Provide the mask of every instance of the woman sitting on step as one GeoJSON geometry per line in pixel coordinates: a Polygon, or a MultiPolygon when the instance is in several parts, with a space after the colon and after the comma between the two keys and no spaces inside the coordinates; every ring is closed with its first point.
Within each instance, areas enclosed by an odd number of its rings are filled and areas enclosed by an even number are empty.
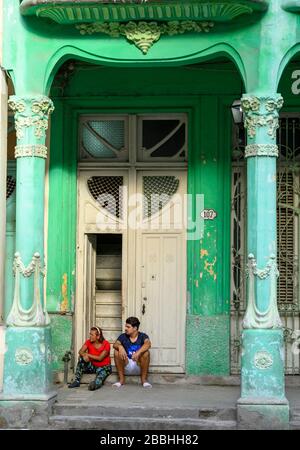
{"type": "Polygon", "coordinates": [[[75,373],[75,379],[69,386],[69,388],[75,388],[80,386],[81,377],[83,373],[96,373],[96,379],[89,384],[88,389],[93,390],[99,389],[103,384],[106,378],[112,373],[112,369],[110,355],[110,346],[109,342],[105,340],[102,331],[99,327],[95,326],[90,329],[90,339],[87,340],[81,348],[79,352],[79,359],[75,373]]]}

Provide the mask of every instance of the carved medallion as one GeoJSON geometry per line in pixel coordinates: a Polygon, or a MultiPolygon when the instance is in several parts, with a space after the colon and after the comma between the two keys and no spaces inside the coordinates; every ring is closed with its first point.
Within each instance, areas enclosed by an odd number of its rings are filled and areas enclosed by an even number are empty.
{"type": "Polygon", "coordinates": [[[273,359],[271,354],[266,351],[260,351],[256,353],[254,357],[254,365],[259,369],[266,369],[270,368],[273,364],[273,359]]]}
{"type": "Polygon", "coordinates": [[[15,360],[18,365],[30,365],[33,360],[33,354],[31,350],[26,348],[20,348],[16,350],[15,355],[15,360]]]}

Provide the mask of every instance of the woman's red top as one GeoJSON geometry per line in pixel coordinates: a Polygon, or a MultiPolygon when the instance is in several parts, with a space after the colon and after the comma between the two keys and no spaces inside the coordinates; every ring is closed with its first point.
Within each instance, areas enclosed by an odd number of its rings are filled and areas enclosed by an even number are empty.
{"type": "Polygon", "coordinates": [[[99,348],[96,348],[93,343],[89,340],[88,340],[84,343],[87,347],[87,353],[92,354],[90,355],[100,356],[100,355],[104,350],[108,351],[108,356],[105,357],[102,361],[98,361],[90,359],[90,361],[94,366],[98,367],[102,367],[111,364],[110,351],[110,345],[108,341],[104,340],[101,344],[99,348]]]}

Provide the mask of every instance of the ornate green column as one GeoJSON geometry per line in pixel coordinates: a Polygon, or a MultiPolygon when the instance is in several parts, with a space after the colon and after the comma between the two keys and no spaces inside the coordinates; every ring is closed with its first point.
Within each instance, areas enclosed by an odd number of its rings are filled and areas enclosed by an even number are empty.
{"type": "Polygon", "coordinates": [[[247,233],[248,263],[247,272],[248,284],[247,307],[243,323],[242,347],[241,396],[238,402],[238,420],[240,428],[288,428],[289,416],[289,406],[285,396],[284,377],[284,359],[282,326],[277,306],[277,278],[279,274],[277,267],[276,207],[276,159],[278,155],[278,148],[276,144],[276,131],[278,127],[278,113],[283,104],[283,98],[278,94],[253,95],[249,94],[243,96],[242,101],[245,127],[247,131],[247,144],[245,154],[247,161],[247,233]]]}
{"type": "Polygon", "coordinates": [[[4,386],[3,391],[5,399],[17,399],[47,400],[55,395],[52,385],[51,356],[51,340],[50,323],[43,297],[45,271],[44,256],[44,201],[45,163],[47,156],[45,141],[49,115],[54,110],[52,101],[45,96],[29,97],[18,97],[14,96],[9,99],[9,106],[15,114],[15,124],[17,135],[17,145],[15,149],[15,156],[17,160],[16,197],[16,250],[13,267],[15,279],[13,305],[7,317],[6,348],[4,363],[4,386]]]}

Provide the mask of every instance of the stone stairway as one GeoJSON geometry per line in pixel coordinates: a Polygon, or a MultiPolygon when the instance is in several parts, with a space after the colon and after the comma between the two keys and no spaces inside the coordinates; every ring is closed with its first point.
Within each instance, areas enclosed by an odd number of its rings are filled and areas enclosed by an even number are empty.
{"type": "Polygon", "coordinates": [[[300,408],[291,408],[290,415],[290,430],[300,430],[300,408]]]}
{"type": "Polygon", "coordinates": [[[227,397],[228,393],[222,387],[208,387],[212,390],[209,394],[207,387],[202,386],[199,392],[199,387],[184,386],[156,385],[151,389],[144,389],[133,384],[128,384],[124,388],[115,389],[108,385],[95,392],[88,391],[85,384],[78,389],[63,388],[58,398],[58,402],[54,404],[52,414],[49,419],[49,429],[130,430],[216,430],[236,429],[236,413],[235,398],[237,394],[236,388],[230,395],[230,401],[227,397]],[[223,395],[224,401],[219,400],[223,395]]]}
{"type": "Polygon", "coordinates": [[[236,408],[231,408],[224,409],[210,408],[169,408],[165,407],[159,408],[135,407],[130,409],[124,405],[124,407],[93,407],[87,404],[68,404],[60,403],[55,406],[53,414],[49,420],[49,424],[50,428],[59,429],[86,429],[109,430],[213,430],[236,429],[236,408]]]}

